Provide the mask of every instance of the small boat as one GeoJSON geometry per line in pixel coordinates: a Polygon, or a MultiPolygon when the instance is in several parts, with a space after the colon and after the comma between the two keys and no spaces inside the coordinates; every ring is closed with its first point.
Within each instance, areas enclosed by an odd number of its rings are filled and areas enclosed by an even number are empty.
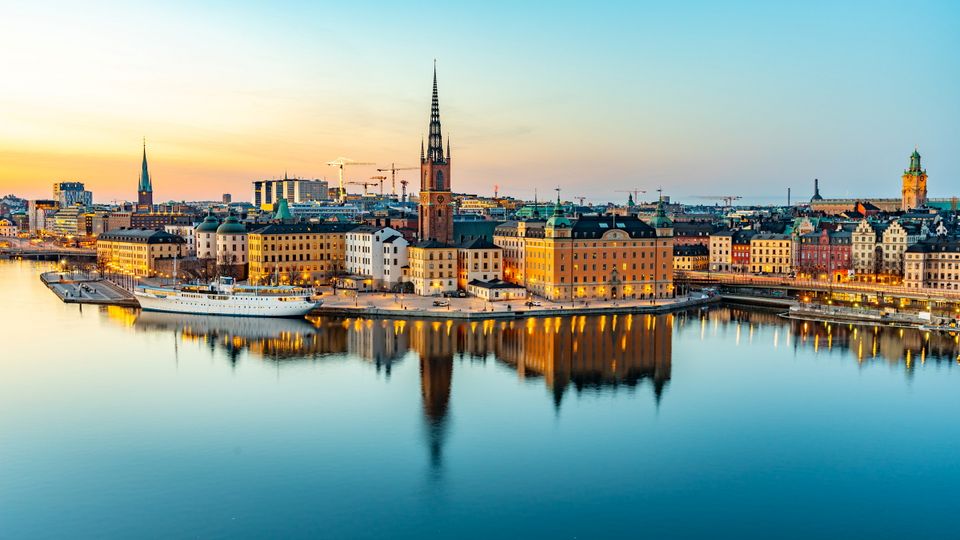
{"type": "Polygon", "coordinates": [[[140,285],[133,293],[143,310],[195,314],[258,317],[302,317],[323,303],[315,298],[313,289],[290,286],[247,286],[237,285],[233,277],[221,277],[211,283],[200,285],[176,285],[168,287],[140,285]]]}

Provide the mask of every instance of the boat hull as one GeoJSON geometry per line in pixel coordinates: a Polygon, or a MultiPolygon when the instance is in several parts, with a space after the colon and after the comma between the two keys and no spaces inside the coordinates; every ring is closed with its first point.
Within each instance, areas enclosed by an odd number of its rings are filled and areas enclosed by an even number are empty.
{"type": "Polygon", "coordinates": [[[248,317],[303,317],[321,303],[299,299],[295,300],[282,300],[276,297],[248,295],[192,295],[188,297],[175,294],[138,291],[134,294],[142,309],[150,311],[190,314],[248,317]]]}

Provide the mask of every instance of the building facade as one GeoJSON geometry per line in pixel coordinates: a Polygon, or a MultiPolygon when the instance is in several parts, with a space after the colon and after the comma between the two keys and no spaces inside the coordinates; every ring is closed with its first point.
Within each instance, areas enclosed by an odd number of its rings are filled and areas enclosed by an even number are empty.
{"type": "Polygon", "coordinates": [[[792,240],[788,234],[760,233],[753,235],[750,239],[750,272],[757,273],[787,274],[793,271],[792,240]]]}
{"type": "Polygon", "coordinates": [[[468,290],[468,284],[474,281],[489,282],[493,280],[501,281],[503,276],[502,259],[502,248],[484,239],[475,239],[458,246],[458,275],[457,284],[459,289],[468,290]]]}
{"type": "Polygon", "coordinates": [[[583,216],[573,221],[560,214],[554,214],[542,229],[529,232],[525,248],[526,285],[529,292],[554,301],[567,301],[597,299],[666,298],[673,296],[673,246],[671,237],[658,237],[656,229],[634,216],[583,216]]]}
{"type": "Polygon", "coordinates": [[[673,268],[680,271],[705,271],[709,269],[709,248],[705,245],[697,243],[692,244],[674,245],[673,268]]]}
{"type": "Polygon", "coordinates": [[[455,246],[431,240],[417,243],[408,247],[409,267],[408,272],[409,280],[413,286],[415,294],[423,296],[432,296],[457,291],[458,251],[455,246]]]}
{"type": "Polygon", "coordinates": [[[162,231],[138,229],[123,230],[109,231],[100,235],[97,239],[97,262],[106,272],[122,273],[142,277],[155,276],[158,260],[185,256],[185,242],[181,237],[162,231]]]}
{"type": "Polygon", "coordinates": [[[345,234],[345,269],[348,274],[369,279],[369,288],[377,290],[391,289],[402,280],[402,268],[408,265],[408,243],[398,231],[389,227],[379,227],[365,225],[354,228],[345,234]]]}
{"type": "Polygon", "coordinates": [[[960,240],[941,234],[936,237],[924,240],[908,247],[905,253],[904,286],[914,289],[928,289],[956,291],[960,289],[960,240]]]}
{"type": "Polygon", "coordinates": [[[850,273],[852,261],[852,234],[848,231],[823,229],[802,235],[799,242],[799,261],[798,272],[814,279],[828,279],[832,281],[839,281],[850,273]]]}
{"type": "Polygon", "coordinates": [[[540,231],[533,235],[542,238],[546,220],[522,220],[520,221],[509,221],[497,227],[494,232],[493,243],[502,248],[503,280],[525,287],[527,278],[525,266],[527,237],[531,235],[531,231],[540,231]]]}
{"type": "Polygon", "coordinates": [[[76,205],[80,205],[84,207],[88,207],[92,205],[92,192],[85,190],[85,185],[81,182],[58,182],[53,184],[53,200],[57,201],[60,207],[68,207],[76,205]]]}
{"type": "Polygon", "coordinates": [[[345,234],[354,228],[355,224],[299,223],[288,224],[282,223],[270,225],[248,233],[249,275],[250,281],[257,284],[270,283],[316,285],[329,283],[332,278],[344,272],[345,234]]]}

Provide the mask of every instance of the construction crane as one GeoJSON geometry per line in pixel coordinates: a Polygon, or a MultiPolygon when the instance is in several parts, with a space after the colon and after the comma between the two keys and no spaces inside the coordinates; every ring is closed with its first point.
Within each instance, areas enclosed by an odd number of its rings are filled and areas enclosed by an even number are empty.
{"type": "Polygon", "coordinates": [[[380,188],[380,195],[382,198],[383,194],[383,183],[386,179],[388,177],[380,175],[382,176],[371,176],[370,179],[378,181],[380,188]]]}
{"type": "Polygon", "coordinates": [[[353,181],[348,181],[347,184],[354,185],[362,185],[364,190],[363,195],[367,196],[369,195],[368,191],[368,187],[377,185],[377,182],[353,181]]]}
{"type": "Polygon", "coordinates": [[[391,194],[395,196],[397,195],[396,186],[396,180],[395,173],[398,171],[411,170],[415,170],[420,168],[418,167],[401,167],[399,168],[395,166],[395,163],[391,163],[391,168],[378,168],[376,172],[391,172],[391,176],[392,190],[391,194]]]}
{"type": "Polygon", "coordinates": [[[572,198],[579,201],[579,206],[584,206],[584,204],[586,197],[584,196],[575,196],[572,198]]]}
{"type": "Polygon", "coordinates": [[[334,166],[338,167],[339,184],[338,185],[338,197],[337,202],[342,204],[346,196],[346,192],[344,185],[343,170],[345,166],[362,165],[375,165],[375,163],[365,162],[360,162],[347,158],[340,157],[335,160],[326,163],[329,166],[334,166]]]}
{"type": "Polygon", "coordinates": [[[401,202],[405,203],[407,199],[407,191],[406,189],[409,182],[406,180],[401,180],[400,182],[402,186],[402,193],[401,202]]]}
{"type": "Polygon", "coordinates": [[[725,206],[729,207],[732,206],[733,202],[743,198],[740,196],[727,195],[725,196],[697,196],[698,199],[715,200],[723,201],[725,206]]]}

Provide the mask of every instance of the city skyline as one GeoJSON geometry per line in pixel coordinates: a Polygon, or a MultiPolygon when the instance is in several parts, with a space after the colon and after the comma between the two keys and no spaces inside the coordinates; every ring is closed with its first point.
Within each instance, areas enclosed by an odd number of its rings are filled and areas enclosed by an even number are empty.
{"type": "MultiPolygon", "coordinates": [[[[788,186],[795,201],[808,199],[818,177],[825,197],[897,197],[899,175],[917,145],[931,176],[930,196],[949,197],[960,163],[950,149],[958,133],[960,110],[955,102],[960,76],[954,51],[960,39],[950,31],[960,17],[952,4],[932,2],[907,10],[899,6],[819,5],[789,8],[736,4],[720,8],[704,5],[580,8],[564,6],[545,12],[528,7],[445,8],[442,23],[411,37],[399,30],[417,22],[421,10],[381,7],[350,24],[350,8],[289,5],[272,12],[252,5],[150,8],[102,4],[81,11],[53,4],[5,8],[14,30],[0,37],[0,43],[21,52],[11,59],[12,74],[0,88],[0,114],[9,119],[0,129],[0,183],[5,191],[32,198],[45,197],[54,181],[83,181],[100,201],[133,198],[140,169],[141,136],[146,135],[156,201],[217,199],[225,192],[249,201],[252,180],[283,175],[335,180],[337,170],[324,164],[340,155],[384,165],[414,165],[430,104],[426,96],[432,60],[437,57],[444,98],[444,123],[458,158],[456,191],[491,194],[496,183],[502,195],[527,198],[560,185],[565,195],[600,201],[624,199],[620,189],[647,189],[647,199],[662,184],[674,197],[696,203],[693,196],[731,194],[785,201],[788,186]],[[18,47],[38,31],[48,39],[18,47]]],[[[377,166],[351,169],[350,180],[366,180],[377,166]]]]}

